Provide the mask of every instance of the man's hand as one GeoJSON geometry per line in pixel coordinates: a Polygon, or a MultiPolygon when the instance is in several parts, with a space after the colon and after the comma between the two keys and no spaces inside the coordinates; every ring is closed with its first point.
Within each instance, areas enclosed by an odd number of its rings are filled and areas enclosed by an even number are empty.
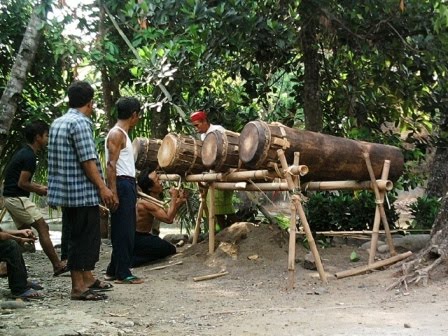
{"type": "Polygon", "coordinates": [[[118,207],[119,203],[118,202],[118,198],[115,197],[113,193],[109,188],[105,187],[101,189],[100,190],[100,196],[103,202],[111,211],[115,211],[118,207]]]}
{"type": "Polygon", "coordinates": [[[23,230],[18,230],[17,233],[18,236],[30,239],[33,241],[37,240],[37,238],[34,233],[31,229],[21,229],[23,230]]]}

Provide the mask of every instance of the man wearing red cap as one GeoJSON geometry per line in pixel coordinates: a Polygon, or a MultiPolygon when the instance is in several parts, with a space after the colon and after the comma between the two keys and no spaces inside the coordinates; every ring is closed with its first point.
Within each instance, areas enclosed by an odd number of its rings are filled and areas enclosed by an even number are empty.
{"type": "Polygon", "coordinates": [[[204,140],[207,134],[215,130],[220,130],[224,131],[226,129],[220,125],[216,125],[212,124],[208,121],[207,114],[203,111],[197,111],[193,113],[192,113],[190,117],[190,119],[197,132],[200,133],[200,137],[202,141],[204,140]]]}
{"type": "MultiPolygon", "coordinates": [[[[216,220],[218,225],[220,229],[224,229],[224,228],[229,226],[235,222],[235,212],[232,201],[233,191],[227,190],[215,190],[215,210],[216,220]]],[[[197,132],[200,133],[200,137],[203,142],[207,134],[215,130],[220,130],[225,131],[225,128],[219,125],[215,125],[210,123],[207,117],[207,114],[203,111],[196,111],[190,115],[190,119],[197,132]]],[[[210,204],[210,199],[211,198],[207,197],[207,203],[210,204]]]]}

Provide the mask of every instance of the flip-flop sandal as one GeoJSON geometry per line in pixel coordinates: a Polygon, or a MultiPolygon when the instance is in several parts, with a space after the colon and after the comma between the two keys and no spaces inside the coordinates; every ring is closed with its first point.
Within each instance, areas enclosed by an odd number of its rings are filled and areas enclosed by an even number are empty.
{"type": "Polygon", "coordinates": [[[108,297],[106,295],[92,291],[90,289],[86,291],[79,295],[71,295],[71,300],[88,301],[97,301],[106,300],[108,297]]]}
{"type": "Polygon", "coordinates": [[[89,285],[89,289],[99,292],[104,291],[110,291],[114,287],[111,283],[105,282],[103,282],[98,279],[96,279],[94,283],[90,286],[89,285]]]}
{"type": "Polygon", "coordinates": [[[42,294],[31,288],[30,288],[21,294],[17,295],[12,295],[17,299],[27,300],[31,300],[42,299],[44,296],[42,294]]]}
{"type": "Polygon", "coordinates": [[[28,280],[27,287],[35,290],[42,290],[45,288],[42,286],[37,282],[32,280],[28,280]]]}
{"type": "Polygon", "coordinates": [[[115,283],[118,284],[140,284],[144,283],[144,280],[134,276],[130,276],[126,278],[121,280],[116,280],[115,283]]]}
{"type": "Polygon", "coordinates": [[[52,275],[56,277],[64,273],[69,272],[69,269],[67,265],[64,265],[63,267],[53,272],[55,273],[52,275]]]}

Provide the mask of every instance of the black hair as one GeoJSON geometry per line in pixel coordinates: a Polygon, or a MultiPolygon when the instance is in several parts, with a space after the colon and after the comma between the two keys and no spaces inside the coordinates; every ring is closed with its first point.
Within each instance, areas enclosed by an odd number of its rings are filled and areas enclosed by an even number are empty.
{"type": "Polygon", "coordinates": [[[148,167],[141,171],[137,178],[137,183],[143,192],[149,194],[151,190],[154,185],[154,181],[147,176],[152,173],[155,169],[154,168],[156,167],[148,167]]]}
{"type": "Polygon", "coordinates": [[[69,87],[67,91],[68,96],[69,100],[69,108],[76,108],[83,107],[93,99],[94,94],[94,90],[91,85],[87,82],[83,81],[74,81],[69,87]]]}
{"type": "Polygon", "coordinates": [[[25,126],[24,133],[27,143],[31,144],[34,143],[35,139],[37,135],[44,135],[44,134],[49,132],[49,128],[48,124],[43,121],[38,120],[31,123],[25,126]]]}
{"type": "Polygon", "coordinates": [[[139,101],[136,98],[132,97],[122,97],[117,100],[117,101],[115,105],[117,110],[117,118],[120,120],[125,120],[130,118],[135,111],[139,115],[141,106],[139,101]]]}

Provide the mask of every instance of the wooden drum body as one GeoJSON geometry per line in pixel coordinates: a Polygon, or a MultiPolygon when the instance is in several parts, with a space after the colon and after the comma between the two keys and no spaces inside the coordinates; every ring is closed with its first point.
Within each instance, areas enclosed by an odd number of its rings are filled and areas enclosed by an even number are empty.
{"type": "Polygon", "coordinates": [[[204,166],[217,172],[224,172],[232,168],[238,168],[239,160],[239,155],[238,151],[239,143],[239,133],[232,132],[227,130],[215,130],[207,134],[203,142],[201,154],[202,158],[202,162],[204,166]]]}
{"type": "Polygon", "coordinates": [[[145,169],[147,167],[154,167],[154,170],[158,165],[157,154],[163,140],[157,139],[153,139],[141,137],[138,137],[133,140],[133,143],[132,143],[136,169],[141,170],[145,169]]]}
{"type": "Polygon", "coordinates": [[[169,133],[163,138],[157,157],[160,168],[167,173],[173,173],[183,176],[189,173],[199,173],[207,170],[202,163],[201,155],[202,141],[198,140],[191,136],[184,136],[173,133],[169,133]]]}
{"type": "Polygon", "coordinates": [[[389,177],[392,182],[401,176],[404,164],[404,158],[399,148],[387,145],[359,141],[308,131],[295,129],[279,124],[268,124],[262,121],[252,121],[245,126],[240,135],[239,146],[239,156],[245,167],[253,169],[268,168],[271,162],[278,163],[277,150],[283,148],[288,164],[293,164],[294,152],[300,152],[300,164],[308,166],[310,172],[301,179],[307,181],[370,180],[370,178],[363,154],[365,152],[369,153],[371,163],[376,178],[380,178],[383,166],[385,160],[390,160],[390,168],[389,177]]]}

